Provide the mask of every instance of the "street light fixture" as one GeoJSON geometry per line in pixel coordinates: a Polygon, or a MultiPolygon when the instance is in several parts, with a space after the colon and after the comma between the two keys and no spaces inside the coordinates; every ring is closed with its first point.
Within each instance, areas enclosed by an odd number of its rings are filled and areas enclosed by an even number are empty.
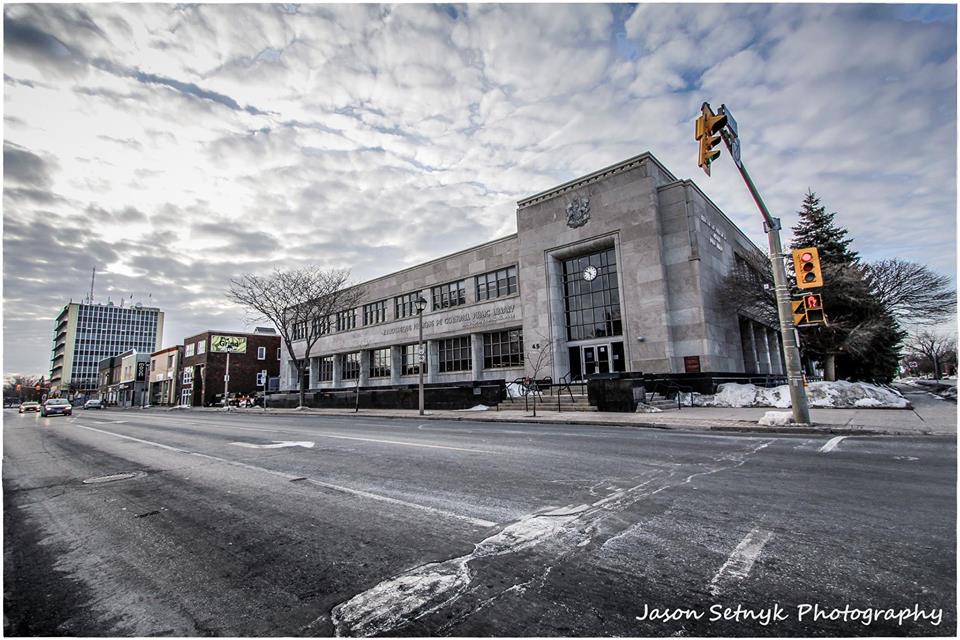
{"type": "Polygon", "coordinates": [[[421,296],[419,296],[415,302],[415,309],[419,318],[419,334],[418,357],[419,389],[419,415],[424,415],[424,387],[423,366],[425,362],[425,354],[423,340],[423,312],[427,305],[427,301],[421,296]]]}

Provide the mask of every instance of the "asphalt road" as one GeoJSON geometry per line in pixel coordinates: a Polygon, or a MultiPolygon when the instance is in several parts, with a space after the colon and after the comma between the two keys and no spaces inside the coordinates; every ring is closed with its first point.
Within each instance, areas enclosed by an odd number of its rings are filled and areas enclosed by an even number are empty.
{"type": "Polygon", "coordinates": [[[4,554],[4,635],[237,636],[366,635],[536,636],[809,635],[954,635],[956,628],[956,440],[939,438],[728,435],[588,426],[519,425],[163,411],[93,411],[48,419],[6,411],[3,430],[4,554]],[[84,484],[89,480],[123,473],[133,477],[84,484]]]}

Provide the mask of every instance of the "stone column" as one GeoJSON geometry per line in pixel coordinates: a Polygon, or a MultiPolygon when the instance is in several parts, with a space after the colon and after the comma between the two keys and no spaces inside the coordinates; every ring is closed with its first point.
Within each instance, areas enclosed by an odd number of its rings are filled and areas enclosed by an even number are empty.
{"type": "Polygon", "coordinates": [[[425,378],[425,383],[433,383],[437,382],[439,371],[439,345],[437,340],[425,340],[426,346],[427,368],[425,378]]]}
{"type": "Polygon", "coordinates": [[[757,346],[759,365],[759,373],[764,374],[769,374],[771,369],[770,366],[770,355],[766,337],[766,328],[756,323],[750,323],[753,325],[754,333],[759,333],[755,340],[757,346]]]}
{"type": "Polygon", "coordinates": [[[310,357],[308,388],[313,390],[319,386],[319,358],[315,356],[310,357]]]}
{"type": "Polygon", "coordinates": [[[477,333],[471,334],[471,350],[472,372],[472,377],[474,381],[481,380],[484,362],[483,341],[483,334],[477,333]]]}
{"type": "Polygon", "coordinates": [[[371,350],[360,350],[360,361],[359,384],[362,387],[369,386],[371,357],[371,350]]]}
{"type": "Polygon", "coordinates": [[[782,359],[782,355],[777,338],[776,332],[768,327],[765,327],[765,336],[767,341],[769,354],[770,354],[771,370],[771,374],[782,375],[784,370],[782,359]]]}
{"type": "Polygon", "coordinates": [[[333,357],[333,377],[331,385],[333,388],[337,388],[341,386],[343,381],[342,377],[343,371],[343,354],[335,354],[333,357]]]}
{"type": "Polygon", "coordinates": [[[744,373],[749,374],[754,374],[759,372],[759,363],[757,353],[755,338],[751,321],[747,319],[741,319],[740,326],[742,349],[744,360],[744,373]]]}
{"type": "Polygon", "coordinates": [[[400,346],[391,346],[390,371],[390,385],[399,385],[402,372],[402,350],[400,346]]]}

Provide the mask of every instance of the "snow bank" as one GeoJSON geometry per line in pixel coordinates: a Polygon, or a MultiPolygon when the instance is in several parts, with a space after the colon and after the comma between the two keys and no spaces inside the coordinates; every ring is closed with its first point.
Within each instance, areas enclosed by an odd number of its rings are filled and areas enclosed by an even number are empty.
{"type": "Polygon", "coordinates": [[[655,406],[643,403],[639,403],[636,409],[636,413],[655,413],[662,412],[662,410],[655,406]]]}
{"type": "MultiPolygon", "coordinates": [[[[867,383],[857,382],[837,381],[835,382],[815,382],[807,385],[807,394],[810,406],[818,408],[910,408],[909,402],[895,390],[867,383]]],[[[791,404],[788,385],[771,388],[757,387],[751,384],[725,383],[718,386],[718,393],[714,395],[684,394],[683,401],[689,406],[720,407],[764,407],[789,408],[791,404]]]]}
{"type": "Polygon", "coordinates": [[[514,383],[510,383],[506,384],[507,397],[514,398],[518,398],[523,397],[524,393],[523,389],[520,384],[514,383]]]}

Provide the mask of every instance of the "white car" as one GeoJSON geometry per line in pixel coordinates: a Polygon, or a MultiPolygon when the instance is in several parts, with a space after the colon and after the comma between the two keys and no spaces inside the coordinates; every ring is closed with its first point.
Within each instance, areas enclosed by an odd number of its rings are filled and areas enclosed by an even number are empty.
{"type": "Polygon", "coordinates": [[[103,405],[100,399],[92,399],[86,401],[84,405],[84,409],[103,409],[103,405]]]}

